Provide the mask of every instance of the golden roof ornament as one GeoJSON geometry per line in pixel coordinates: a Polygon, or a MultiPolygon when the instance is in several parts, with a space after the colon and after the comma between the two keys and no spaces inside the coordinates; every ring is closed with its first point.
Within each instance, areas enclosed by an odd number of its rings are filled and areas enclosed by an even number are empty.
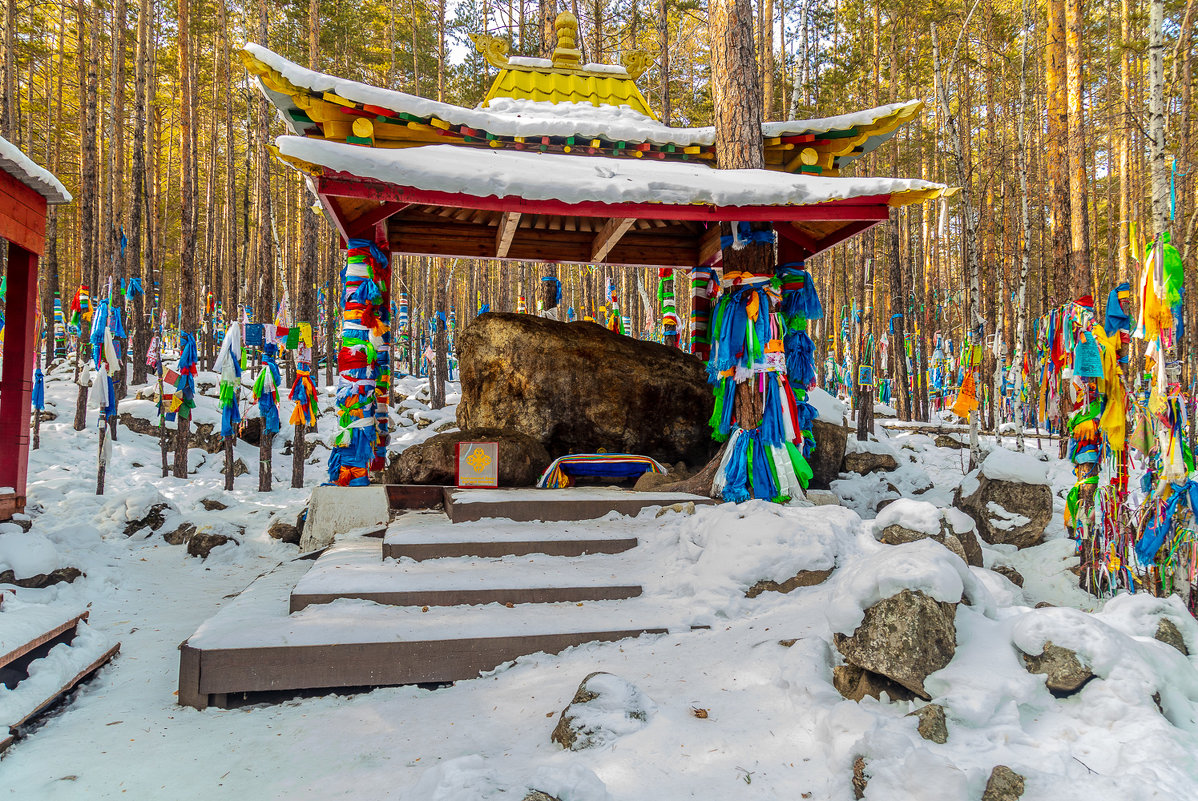
{"type": "Polygon", "coordinates": [[[630,77],[634,80],[638,79],[654,62],[654,55],[641,51],[626,51],[622,57],[621,62],[627,71],[630,77]]]}
{"type": "Polygon", "coordinates": [[[577,68],[581,61],[581,52],[577,49],[576,44],[578,29],[578,22],[576,17],[568,11],[563,11],[557,15],[554,23],[557,36],[557,45],[552,54],[552,62],[554,67],[569,68],[577,68]]]}
{"type": "Polygon", "coordinates": [[[503,69],[507,67],[510,48],[510,43],[504,39],[485,34],[470,33],[469,38],[476,48],[482,55],[485,61],[496,68],[503,69]]]}

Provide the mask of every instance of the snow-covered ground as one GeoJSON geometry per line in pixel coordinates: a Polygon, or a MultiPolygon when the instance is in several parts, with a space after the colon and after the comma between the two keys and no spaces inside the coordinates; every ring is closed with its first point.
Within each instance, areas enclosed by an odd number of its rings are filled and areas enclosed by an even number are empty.
{"type": "MultiPolygon", "coordinates": [[[[936,542],[883,546],[871,536],[877,503],[908,496],[946,508],[964,475],[968,451],[936,447],[927,434],[878,432],[899,463],[898,471],[841,479],[835,487],[849,507],[780,507],[759,502],[589,523],[638,536],[637,566],[648,593],[683,599],[710,628],[572,648],[557,656],[531,655],[474,680],[435,690],[405,687],[203,712],[175,705],[179,644],[256,577],[298,554],[265,534],[274,513],[290,521],[305,503],[307,489],[290,490],[290,460],[277,440],[275,492],[257,493],[257,448],[239,443],[236,454],[254,471],[225,494],[220,457],[193,452],[194,475],[187,481],[159,477],[157,440],[122,429],[110,459],[106,496],[95,497],[95,412],[85,433],[71,430],[74,390],[61,372],[47,382],[47,407],[59,417],[42,425],[42,447],[30,460],[31,533],[45,538],[36,563],[79,566],[87,577],[22,596],[65,606],[91,603],[91,627],[122,646],[121,654],[62,709],[0,760],[0,795],[23,799],[401,799],[413,801],[519,801],[534,787],[566,801],[713,799],[850,799],[853,759],[867,757],[867,799],[977,800],[994,765],[1005,764],[1027,777],[1025,800],[1191,798],[1198,773],[1198,662],[1152,639],[1158,617],[1169,616],[1198,654],[1198,625],[1176,605],[1139,595],[1102,603],[1076,589],[1072,543],[1063,539],[1058,507],[1046,544],[1029,550],[985,546],[986,565],[1010,564],[1026,578],[1023,590],[991,570],[968,567],[936,542]],[[972,605],[957,607],[957,657],[926,681],[934,700],[947,709],[949,738],[943,745],[921,739],[909,711],[923,704],[847,701],[831,685],[834,630],[851,630],[865,606],[890,586],[919,586],[938,598],[967,593],[972,605]],[[612,672],[636,686],[653,707],[646,725],[597,748],[573,753],[551,742],[550,733],[582,678],[596,669],[612,672]],[[1071,698],[1056,699],[1021,663],[1015,646],[1033,650],[1047,638],[1085,655],[1098,677],[1071,698]],[[171,503],[164,531],[183,521],[246,532],[202,561],[145,530],[125,538],[124,525],[155,501],[171,503]],[[745,598],[749,585],[833,565],[837,570],[821,585],[745,598]],[[203,499],[229,507],[206,512],[203,499]],[[1033,610],[1041,600],[1066,608],[1033,610]]],[[[429,410],[418,379],[402,379],[397,450],[453,425],[453,410],[429,410]]],[[[1052,456],[1044,463],[1055,494],[1073,481],[1068,466],[1052,456]]],[[[306,475],[309,487],[323,480],[325,451],[318,448],[306,475]]],[[[217,416],[214,398],[205,398],[198,419],[217,416]]]]}

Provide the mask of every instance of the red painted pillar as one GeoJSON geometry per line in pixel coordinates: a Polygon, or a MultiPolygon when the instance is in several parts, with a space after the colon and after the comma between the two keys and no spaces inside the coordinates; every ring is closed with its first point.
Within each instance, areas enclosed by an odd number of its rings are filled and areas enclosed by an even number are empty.
{"type": "Polygon", "coordinates": [[[14,243],[8,244],[7,295],[3,371],[0,381],[0,467],[0,487],[13,487],[16,493],[18,509],[24,509],[30,435],[30,414],[35,358],[34,332],[35,328],[37,292],[37,256],[14,243]]]}

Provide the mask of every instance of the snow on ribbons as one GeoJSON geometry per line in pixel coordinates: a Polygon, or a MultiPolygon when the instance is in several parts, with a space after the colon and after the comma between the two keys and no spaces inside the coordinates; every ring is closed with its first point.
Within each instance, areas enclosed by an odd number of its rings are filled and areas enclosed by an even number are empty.
{"type": "MultiPolygon", "coordinates": [[[[363,486],[369,483],[368,470],[381,470],[385,463],[389,434],[387,401],[391,375],[389,317],[390,254],[368,240],[350,239],[347,262],[341,274],[344,287],[342,298],[343,316],[341,347],[338,356],[339,377],[337,386],[338,426],[328,464],[329,482],[343,486],[363,486]]],[[[292,390],[298,406],[315,402],[315,389],[304,383],[292,390]]]]}
{"type": "MultiPolygon", "coordinates": [[[[715,406],[710,422],[715,440],[728,442],[713,488],[727,501],[743,501],[752,497],[783,502],[805,490],[813,473],[806,459],[815,447],[812,429],[817,410],[807,402],[807,391],[815,382],[814,347],[806,331],[808,320],[822,318],[823,312],[813,281],[801,262],[781,265],[773,277],[734,272],[724,274],[721,292],[710,321],[708,379],[714,386],[715,406]],[[738,387],[752,381],[750,391],[760,394],[760,422],[736,419],[754,404],[737,403],[738,387]]],[[[737,225],[732,241],[724,244],[733,246],[744,237],[737,225]]],[[[750,238],[761,234],[769,232],[749,231],[750,238]]]]}

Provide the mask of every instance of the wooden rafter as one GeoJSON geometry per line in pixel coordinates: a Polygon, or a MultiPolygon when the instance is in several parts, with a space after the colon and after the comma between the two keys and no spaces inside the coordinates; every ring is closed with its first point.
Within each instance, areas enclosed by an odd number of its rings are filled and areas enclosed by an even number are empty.
{"type": "Polygon", "coordinates": [[[504,212],[500,218],[496,235],[496,258],[505,258],[508,252],[522,216],[520,212],[504,212]]]}
{"type": "Polygon", "coordinates": [[[371,233],[374,225],[409,207],[411,204],[393,201],[386,201],[373,209],[366,212],[347,223],[353,237],[360,237],[371,233]]]}
{"type": "Polygon", "coordinates": [[[615,246],[637,219],[630,217],[609,219],[596,235],[592,243],[591,260],[595,262],[602,262],[611,250],[615,246]]]}

